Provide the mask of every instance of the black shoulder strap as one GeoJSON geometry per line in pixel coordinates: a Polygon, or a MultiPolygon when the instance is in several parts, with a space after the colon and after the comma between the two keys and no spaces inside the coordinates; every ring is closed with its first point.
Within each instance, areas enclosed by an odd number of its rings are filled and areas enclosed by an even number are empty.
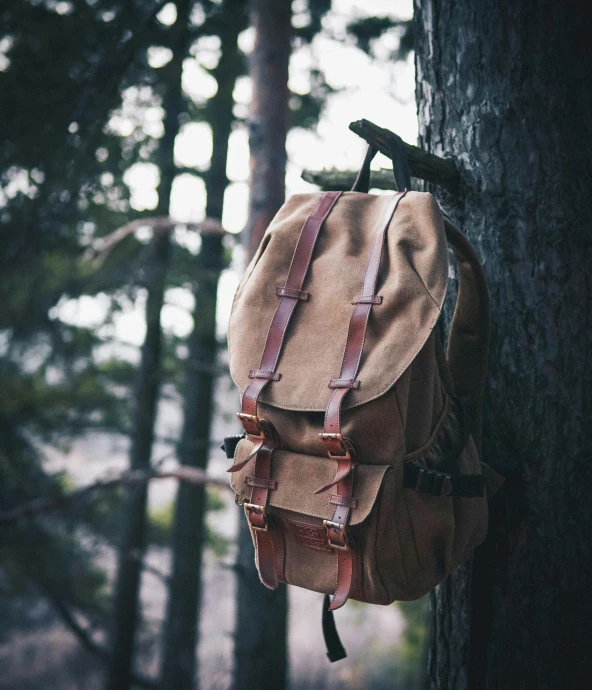
{"type": "MultiPolygon", "coordinates": [[[[411,180],[408,162],[408,157],[404,142],[399,136],[389,131],[389,149],[390,147],[396,189],[400,192],[407,190],[411,190],[411,180]]],[[[357,191],[367,193],[369,189],[370,179],[370,165],[378,150],[369,144],[362,166],[353,186],[351,191],[357,191]]]]}

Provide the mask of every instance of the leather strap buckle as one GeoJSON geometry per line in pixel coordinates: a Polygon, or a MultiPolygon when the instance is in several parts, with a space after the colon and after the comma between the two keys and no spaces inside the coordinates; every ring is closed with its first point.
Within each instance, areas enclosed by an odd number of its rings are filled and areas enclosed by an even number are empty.
{"type": "Polygon", "coordinates": [[[330,459],[351,460],[351,456],[350,451],[341,433],[328,433],[324,432],[319,434],[324,444],[329,457],[330,459]]]}
{"type": "Polygon", "coordinates": [[[236,415],[241,421],[247,435],[253,437],[262,439],[266,437],[265,432],[261,424],[261,420],[257,416],[240,412],[236,415]]]}
{"type": "Polygon", "coordinates": [[[247,520],[251,528],[256,531],[267,532],[268,530],[268,521],[265,506],[257,505],[249,503],[244,503],[244,509],[247,520]]]}
{"type": "Polygon", "coordinates": [[[419,472],[415,488],[415,490],[421,493],[427,493],[433,496],[447,496],[451,495],[453,489],[451,479],[451,475],[427,470],[422,467],[419,472]]]}
{"type": "Polygon", "coordinates": [[[349,550],[348,540],[345,525],[328,520],[323,520],[323,525],[325,528],[327,534],[327,538],[329,546],[334,549],[345,551],[349,550]]]}

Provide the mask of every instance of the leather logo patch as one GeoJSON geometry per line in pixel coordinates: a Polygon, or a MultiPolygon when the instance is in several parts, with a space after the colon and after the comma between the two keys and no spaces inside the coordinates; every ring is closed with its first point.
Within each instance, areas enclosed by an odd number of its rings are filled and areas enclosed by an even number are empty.
{"type": "Polygon", "coordinates": [[[325,551],[332,551],[327,542],[326,532],[323,527],[307,523],[299,522],[293,520],[289,520],[295,540],[301,545],[310,548],[325,551]]]}

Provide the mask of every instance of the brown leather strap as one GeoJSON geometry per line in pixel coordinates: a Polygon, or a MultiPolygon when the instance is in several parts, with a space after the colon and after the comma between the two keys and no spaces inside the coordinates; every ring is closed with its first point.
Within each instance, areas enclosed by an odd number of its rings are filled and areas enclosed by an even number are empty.
{"type": "Polygon", "coordinates": [[[357,377],[366,335],[367,324],[372,307],[381,302],[375,299],[379,269],[381,265],[384,246],[389,225],[400,201],[406,195],[406,190],[394,196],[385,214],[379,231],[373,241],[360,293],[362,300],[355,300],[355,307],[351,318],[339,377],[328,384],[332,391],[326,410],[323,438],[329,457],[337,461],[337,472],[332,482],[316,491],[316,494],[336,486],[336,496],[330,500],[336,506],[332,519],[325,522],[329,543],[337,552],[337,581],[335,593],[331,601],[330,610],[334,610],[344,605],[350,593],[354,568],[354,560],[345,530],[347,525],[352,507],[354,465],[348,445],[341,435],[341,422],[340,418],[343,401],[353,386],[334,386],[335,382],[354,382],[358,385],[357,377]]]}
{"type": "MultiPolygon", "coordinates": [[[[356,380],[365,339],[367,324],[373,302],[360,302],[356,305],[350,320],[349,329],[339,379],[356,380]]],[[[400,201],[407,192],[403,192],[394,196],[392,201],[387,210],[380,230],[374,238],[362,286],[361,294],[365,296],[376,296],[376,287],[386,235],[390,222],[400,201]]],[[[340,413],[343,400],[349,391],[349,388],[340,388],[334,390],[326,409],[324,433],[340,433],[340,413]]]]}
{"type": "MultiPolygon", "coordinates": [[[[259,368],[248,373],[252,380],[243,393],[240,417],[246,433],[255,441],[255,471],[250,483],[253,487],[250,503],[245,504],[245,514],[254,533],[260,578],[264,585],[275,590],[280,580],[285,580],[284,569],[285,553],[284,536],[280,525],[266,511],[270,490],[276,489],[270,473],[273,453],[279,445],[277,434],[271,424],[257,417],[257,401],[262,391],[270,381],[278,381],[281,375],[275,371],[281,352],[286,332],[296,305],[301,301],[307,301],[309,296],[302,288],[309,269],[315,244],[322,226],[341,193],[330,192],[323,195],[313,213],[306,219],[298,239],[285,285],[275,289],[280,299],[269,328],[259,368]]],[[[245,465],[244,461],[230,469],[235,471],[245,465]]]]}
{"type": "Polygon", "coordinates": [[[284,579],[284,556],[285,550],[283,533],[280,526],[266,513],[269,491],[275,489],[274,483],[271,479],[271,470],[273,453],[279,445],[277,435],[271,440],[265,439],[256,453],[255,462],[255,474],[250,503],[245,504],[245,514],[255,535],[255,539],[260,578],[263,584],[270,589],[276,589],[279,581],[284,579]]]}
{"type": "Polygon", "coordinates": [[[285,547],[283,534],[280,527],[274,523],[270,522],[268,531],[256,531],[255,534],[257,560],[259,568],[260,580],[267,588],[274,590],[276,589],[280,581],[285,581],[284,565],[285,561],[285,547]]]}
{"type": "Polygon", "coordinates": [[[255,477],[247,476],[245,482],[248,485],[254,487],[262,487],[274,490],[277,489],[277,480],[268,480],[255,477]]]}
{"type": "MultiPolygon", "coordinates": [[[[309,269],[315,244],[322,225],[342,192],[326,192],[321,198],[313,213],[307,217],[300,234],[292,260],[284,288],[270,326],[258,371],[274,373],[278,362],[287,329],[296,305],[301,301],[302,288],[309,269]]],[[[257,415],[257,399],[270,380],[269,378],[254,378],[244,391],[242,399],[242,413],[253,416],[257,415]]],[[[253,434],[254,425],[242,420],[247,434],[253,434]]]]}

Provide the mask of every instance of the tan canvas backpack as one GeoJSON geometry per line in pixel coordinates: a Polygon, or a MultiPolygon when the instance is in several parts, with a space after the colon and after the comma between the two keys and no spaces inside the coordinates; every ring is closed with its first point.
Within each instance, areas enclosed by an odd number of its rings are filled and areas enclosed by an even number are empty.
{"type": "MultiPolygon", "coordinates": [[[[272,590],[282,581],[332,596],[323,614],[330,660],[345,657],[329,613],[351,599],[377,604],[420,598],[447,575],[486,537],[488,512],[480,452],[481,414],[490,327],[488,293],[482,267],[463,233],[444,215],[432,194],[411,191],[407,172],[398,182],[399,193],[387,196],[367,194],[371,149],[352,192],[294,194],[276,214],[237,291],[230,320],[229,341],[231,375],[241,392],[244,436],[225,439],[226,453],[234,459],[230,481],[250,525],[261,582],[272,590]],[[458,264],[459,290],[445,355],[440,338],[439,322],[449,277],[448,243],[458,264]]],[[[493,486],[499,477],[486,467],[493,486]]]]}

